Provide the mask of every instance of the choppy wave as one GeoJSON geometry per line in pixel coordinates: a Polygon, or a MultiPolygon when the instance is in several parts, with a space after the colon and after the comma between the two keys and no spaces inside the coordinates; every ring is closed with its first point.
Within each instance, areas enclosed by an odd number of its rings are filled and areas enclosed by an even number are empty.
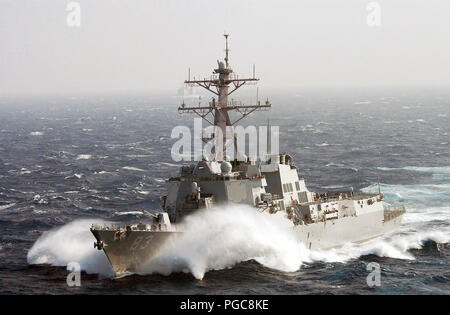
{"type": "Polygon", "coordinates": [[[424,208],[410,207],[408,208],[403,221],[407,224],[410,223],[442,223],[442,225],[448,225],[447,222],[450,222],[450,206],[441,206],[437,207],[428,207],[424,208]]]}
{"type": "MultiPolygon", "coordinates": [[[[408,205],[421,206],[433,206],[450,203],[450,184],[445,183],[441,184],[424,184],[398,185],[380,184],[382,192],[389,203],[404,203],[408,205]]],[[[370,192],[374,193],[378,191],[378,185],[374,184],[361,190],[366,192],[370,192]]]]}
{"type": "Polygon", "coordinates": [[[450,166],[442,167],[425,167],[409,166],[405,166],[407,167],[397,168],[379,167],[378,169],[386,171],[395,170],[405,170],[421,172],[427,173],[438,174],[450,174],[450,166]]]}
{"type": "MultiPolygon", "coordinates": [[[[422,167],[406,166],[408,167],[396,168],[389,168],[383,167],[378,169],[385,171],[400,170],[413,171],[423,173],[428,173],[432,174],[432,180],[425,184],[395,185],[381,184],[381,189],[385,196],[387,201],[391,203],[404,203],[414,208],[435,207],[448,207],[450,204],[450,167],[422,167]]],[[[374,192],[378,191],[378,185],[373,185],[363,189],[363,191],[370,192],[374,192]]]]}
{"type": "Polygon", "coordinates": [[[0,210],[4,210],[9,208],[15,205],[17,203],[12,203],[8,204],[0,205],[0,210]]]}
{"type": "MultiPolygon", "coordinates": [[[[427,242],[427,238],[445,239],[450,224],[448,188],[449,178],[448,103],[443,95],[438,93],[422,94],[380,94],[324,95],[302,94],[300,99],[287,94],[278,103],[286,103],[270,115],[251,121],[265,125],[266,118],[280,126],[280,152],[291,152],[299,171],[311,188],[339,190],[366,187],[379,176],[386,203],[404,203],[407,209],[402,226],[392,235],[367,244],[347,245],[340,249],[317,252],[303,251],[288,262],[293,268],[285,269],[280,261],[266,267],[282,270],[294,270],[298,264],[301,271],[290,274],[266,268],[253,260],[239,264],[240,259],[259,256],[258,251],[219,263],[224,254],[221,245],[211,249],[203,266],[186,253],[184,259],[193,264],[182,268],[169,267],[175,272],[182,269],[208,279],[199,286],[197,281],[179,281],[179,275],[163,281],[160,276],[123,279],[119,285],[97,282],[94,277],[83,277],[83,285],[76,291],[84,295],[96,291],[106,293],[221,293],[228,285],[230,293],[320,293],[441,293],[448,283],[450,244],[436,246],[441,252],[434,251],[434,241],[427,242]],[[386,276],[381,288],[369,291],[363,278],[367,274],[363,265],[368,260],[381,262],[386,276]],[[416,258],[414,262],[376,257],[372,252],[391,257],[416,258]],[[426,243],[423,250],[404,250],[399,242],[406,242],[406,248],[426,243]],[[162,281],[160,285],[136,285],[136,281],[162,281]],[[352,106],[357,101],[364,103],[371,101],[372,105],[352,106]],[[229,268],[233,269],[219,272],[207,272],[212,269],[229,268]],[[392,169],[379,170],[375,166],[386,166],[392,169]],[[314,263],[321,259],[332,263],[314,263]],[[349,167],[355,167],[360,170],[354,173],[349,167]],[[325,287],[342,287],[337,291],[325,287]],[[332,261],[346,261],[343,265],[332,261]]],[[[47,279],[54,268],[39,267],[27,268],[23,250],[28,250],[44,231],[60,225],[86,216],[125,222],[145,220],[145,210],[159,208],[159,197],[166,193],[165,180],[176,175],[182,163],[171,161],[170,149],[174,141],[170,136],[173,125],[191,124],[163,103],[171,102],[164,98],[118,97],[106,98],[48,99],[37,102],[11,102],[1,119],[0,174],[0,225],[2,229],[0,240],[0,276],[2,283],[0,293],[68,293],[65,280],[47,279]],[[141,210],[144,214],[118,214],[117,213],[141,210]],[[135,167],[146,171],[125,170],[124,166],[135,167]],[[76,160],[79,155],[91,155],[90,159],[76,160]],[[43,133],[34,136],[30,132],[43,133]]],[[[79,226],[80,234],[62,226],[43,243],[43,237],[30,253],[30,262],[45,261],[63,266],[72,260],[96,262],[95,266],[82,266],[93,272],[101,273],[102,268],[110,269],[103,252],[94,250],[88,222],[79,226]]],[[[172,272],[165,269],[154,269],[155,273],[172,272]]],[[[242,246],[252,246],[244,239],[242,246]]],[[[62,266],[59,275],[67,274],[62,266]]],[[[260,239],[271,237],[263,234],[260,239]]]]}
{"type": "Polygon", "coordinates": [[[346,165],[338,163],[331,162],[327,164],[326,163],[326,167],[334,167],[346,169],[351,170],[355,172],[358,172],[358,169],[353,167],[347,167],[346,165]]]}
{"type": "Polygon", "coordinates": [[[112,276],[113,274],[108,260],[103,252],[96,249],[92,246],[95,240],[89,229],[92,224],[105,224],[100,220],[77,220],[63,226],[44,233],[34,244],[27,254],[27,262],[30,264],[49,264],[55,266],[67,266],[71,261],[80,264],[81,269],[89,273],[96,273],[105,276],[112,276]]]}

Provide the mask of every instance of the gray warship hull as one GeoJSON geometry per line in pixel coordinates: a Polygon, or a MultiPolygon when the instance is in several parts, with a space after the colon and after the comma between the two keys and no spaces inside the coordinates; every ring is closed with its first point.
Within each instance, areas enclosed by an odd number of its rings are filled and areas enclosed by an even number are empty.
{"type": "Polygon", "coordinates": [[[326,222],[319,222],[308,225],[305,225],[295,228],[295,233],[297,240],[305,245],[308,249],[315,250],[327,249],[340,247],[349,243],[361,243],[385,235],[394,230],[401,225],[402,219],[403,209],[393,210],[396,216],[391,218],[384,218],[383,212],[365,214],[357,217],[348,217],[337,220],[330,220],[326,222]]]}
{"type": "MultiPolygon", "coordinates": [[[[295,225],[292,232],[298,242],[311,250],[321,250],[340,247],[348,243],[361,243],[384,235],[396,229],[401,224],[402,214],[406,211],[402,208],[395,210],[388,210],[372,212],[357,216],[319,222],[303,225],[295,225]]],[[[183,231],[141,231],[131,230],[126,237],[116,238],[117,230],[108,230],[94,226],[91,230],[97,241],[107,256],[116,277],[143,272],[142,267],[148,263],[170,242],[174,242],[178,237],[182,237],[183,231]]]]}
{"type": "Polygon", "coordinates": [[[132,231],[127,237],[120,240],[115,239],[115,231],[98,229],[92,228],[91,230],[98,243],[102,244],[102,248],[109,261],[113,270],[115,277],[119,277],[138,272],[143,263],[150,261],[158,252],[170,237],[176,236],[177,232],[145,231],[132,231]]]}

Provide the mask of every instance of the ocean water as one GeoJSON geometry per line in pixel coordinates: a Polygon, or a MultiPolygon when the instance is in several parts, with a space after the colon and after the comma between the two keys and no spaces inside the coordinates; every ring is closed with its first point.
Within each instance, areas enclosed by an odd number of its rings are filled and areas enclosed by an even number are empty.
{"type": "Polygon", "coordinates": [[[377,191],[379,181],[387,206],[403,204],[408,208],[402,226],[392,234],[361,244],[347,244],[341,248],[324,251],[309,251],[295,242],[282,216],[269,217],[244,206],[226,206],[193,215],[185,223],[189,231],[182,240],[166,248],[158,257],[147,264],[141,274],[118,279],[111,279],[111,271],[104,253],[93,248],[94,240],[88,229],[92,223],[145,221],[144,211],[158,211],[160,196],[165,195],[165,179],[176,174],[181,163],[172,162],[170,149],[175,140],[170,138],[172,128],[177,125],[193,127],[192,116],[177,114],[177,99],[169,95],[151,96],[70,97],[40,98],[28,100],[2,99],[0,105],[0,293],[19,294],[47,293],[54,294],[82,293],[93,294],[315,294],[450,294],[450,160],[449,137],[450,94],[446,91],[417,89],[384,91],[291,91],[287,93],[273,93],[273,111],[257,113],[245,120],[245,124],[270,124],[280,126],[280,150],[289,152],[310,190],[322,191],[352,187],[364,191],[377,191]],[[66,265],[77,261],[83,269],[80,287],[68,287],[66,265]],[[381,286],[371,288],[366,284],[367,266],[372,261],[381,266],[381,286]]]}

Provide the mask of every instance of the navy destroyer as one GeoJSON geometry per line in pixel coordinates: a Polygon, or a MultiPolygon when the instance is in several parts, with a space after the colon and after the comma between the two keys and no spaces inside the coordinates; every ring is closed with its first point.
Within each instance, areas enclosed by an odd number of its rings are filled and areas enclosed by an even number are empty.
{"type": "Polygon", "coordinates": [[[311,250],[337,247],[349,242],[362,242],[382,235],[400,225],[405,208],[385,209],[383,205],[383,196],[380,190],[377,194],[357,193],[352,190],[317,193],[308,190],[304,180],[300,178],[292,157],[288,154],[272,154],[259,160],[243,155],[239,158],[231,158],[226,155],[226,143],[230,136],[227,130],[243,118],[256,111],[270,109],[271,105],[269,101],[252,105],[242,105],[228,99],[229,95],[244,85],[254,83],[258,81],[254,74],[252,78],[240,78],[235,75],[229,64],[228,35],[225,35],[226,44],[224,60],[219,62],[210,79],[198,80],[186,79],[185,84],[202,87],[217,96],[218,100],[213,99],[208,106],[187,106],[183,103],[178,109],[180,113],[195,113],[213,125],[216,134],[220,134],[223,138],[215,139],[216,143],[214,156],[202,160],[191,166],[181,166],[179,176],[167,180],[167,195],[162,197],[162,212],[148,215],[148,222],[122,226],[92,226],[91,231],[96,239],[94,246],[99,250],[103,250],[108,258],[116,276],[131,273],[139,272],[141,266],[151,260],[171,237],[178,237],[182,232],[177,229],[176,224],[182,221],[184,217],[201,209],[209,209],[220,203],[244,204],[253,206],[256,211],[265,211],[271,214],[282,213],[292,222],[292,227],[298,241],[311,250]],[[241,116],[232,123],[229,114],[232,110],[241,116]],[[213,117],[210,121],[209,114],[213,117]]]}

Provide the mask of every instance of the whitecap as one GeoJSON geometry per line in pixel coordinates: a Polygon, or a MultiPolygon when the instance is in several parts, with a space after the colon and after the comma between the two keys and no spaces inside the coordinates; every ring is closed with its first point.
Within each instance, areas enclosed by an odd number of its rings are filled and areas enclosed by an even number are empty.
{"type": "Polygon", "coordinates": [[[327,164],[326,167],[344,167],[344,165],[342,164],[331,162],[327,164]]]}
{"type": "Polygon", "coordinates": [[[382,167],[378,167],[379,170],[387,171],[394,170],[406,170],[413,171],[430,173],[437,174],[450,174],[450,166],[429,167],[411,166],[407,166],[405,167],[396,168],[382,167]]]}
{"type": "Polygon", "coordinates": [[[86,160],[91,159],[92,155],[88,154],[81,154],[77,156],[76,160],[86,160]]]}
{"type": "Polygon", "coordinates": [[[126,155],[126,157],[131,158],[146,158],[151,156],[149,155],[126,155]]]}
{"type": "Polygon", "coordinates": [[[115,212],[115,215],[123,216],[124,215],[141,215],[144,213],[141,211],[127,211],[123,212],[115,212]]]}
{"type": "Polygon", "coordinates": [[[99,172],[95,171],[94,174],[96,174],[101,175],[111,173],[103,170],[101,171],[97,171],[99,172]]]}
{"type": "Polygon", "coordinates": [[[9,203],[11,204],[0,205],[0,210],[4,210],[9,208],[15,205],[17,203],[9,203]]]}
{"type": "Polygon", "coordinates": [[[133,171],[146,172],[145,170],[139,168],[128,166],[124,166],[126,167],[122,167],[122,169],[133,171]]]}
{"type": "Polygon", "coordinates": [[[450,174],[450,166],[440,167],[421,167],[411,166],[407,166],[402,169],[409,170],[420,172],[424,172],[436,174],[450,174]]]}
{"type": "Polygon", "coordinates": [[[21,168],[20,173],[20,175],[31,174],[31,171],[25,168],[21,168]]]}

